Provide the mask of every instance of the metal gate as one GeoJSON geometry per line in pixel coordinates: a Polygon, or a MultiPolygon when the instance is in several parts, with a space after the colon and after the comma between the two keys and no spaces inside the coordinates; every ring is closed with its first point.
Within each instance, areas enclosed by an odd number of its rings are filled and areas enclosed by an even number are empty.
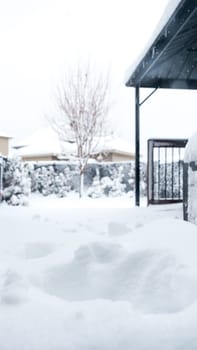
{"type": "Polygon", "coordinates": [[[149,139],[148,142],[148,163],[147,176],[148,204],[158,204],[182,202],[183,200],[183,163],[184,149],[187,143],[188,139],[149,139]]]}

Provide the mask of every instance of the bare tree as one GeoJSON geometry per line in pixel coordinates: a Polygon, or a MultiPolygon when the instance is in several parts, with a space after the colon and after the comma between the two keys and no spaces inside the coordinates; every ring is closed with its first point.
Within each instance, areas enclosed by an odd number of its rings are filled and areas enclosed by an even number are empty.
{"type": "Polygon", "coordinates": [[[57,90],[56,100],[59,112],[56,117],[51,119],[51,125],[57,132],[61,140],[65,141],[72,138],[76,145],[76,153],[79,164],[79,195],[82,196],[83,192],[83,182],[84,172],[91,154],[93,153],[100,137],[105,131],[108,110],[110,105],[109,100],[109,74],[104,74],[96,72],[90,65],[86,65],[82,66],[78,65],[76,70],[71,70],[66,74],[62,83],[57,90]]]}

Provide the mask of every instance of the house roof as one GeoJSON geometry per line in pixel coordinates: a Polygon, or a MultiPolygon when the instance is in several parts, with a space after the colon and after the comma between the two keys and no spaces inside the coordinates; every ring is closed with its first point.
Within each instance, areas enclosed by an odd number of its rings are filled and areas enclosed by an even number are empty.
{"type": "MultiPolygon", "coordinates": [[[[38,130],[30,136],[14,144],[13,148],[15,149],[13,153],[19,156],[33,156],[54,155],[59,156],[64,155],[73,157],[76,153],[76,147],[75,143],[65,142],[60,142],[58,135],[51,127],[47,127],[38,130]]],[[[98,142],[94,141],[96,145],[93,153],[104,152],[115,152],[119,153],[132,155],[130,143],[120,138],[112,136],[105,137],[99,138],[98,142]]]]}
{"type": "Polygon", "coordinates": [[[129,68],[126,74],[126,80],[125,82],[127,86],[153,88],[186,89],[197,89],[197,0],[171,0],[148,45],[138,59],[136,63],[129,68]]]}
{"type": "Polygon", "coordinates": [[[31,135],[17,142],[13,147],[15,149],[14,154],[21,156],[30,156],[57,155],[61,154],[65,152],[65,150],[71,154],[72,152],[73,154],[74,149],[73,145],[68,142],[60,142],[58,135],[51,127],[47,127],[45,128],[41,128],[31,135]]]}
{"type": "Polygon", "coordinates": [[[119,137],[111,136],[100,137],[98,143],[95,148],[95,153],[102,152],[110,152],[123,154],[128,155],[134,155],[134,153],[132,151],[132,146],[130,143],[123,139],[119,137]]]}
{"type": "Polygon", "coordinates": [[[13,138],[4,132],[1,132],[0,130],[0,137],[2,138],[6,138],[8,139],[13,138]]]}

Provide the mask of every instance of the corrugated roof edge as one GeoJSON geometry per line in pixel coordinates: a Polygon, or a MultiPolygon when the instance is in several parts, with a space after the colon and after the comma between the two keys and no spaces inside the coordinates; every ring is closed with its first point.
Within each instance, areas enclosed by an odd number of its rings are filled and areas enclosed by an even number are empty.
{"type": "Polygon", "coordinates": [[[136,68],[140,63],[143,59],[147,52],[158,36],[163,28],[165,26],[176,9],[183,0],[169,0],[169,1],[163,14],[150,39],[141,53],[129,68],[126,70],[124,78],[124,84],[129,87],[129,81],[136,68]]]}

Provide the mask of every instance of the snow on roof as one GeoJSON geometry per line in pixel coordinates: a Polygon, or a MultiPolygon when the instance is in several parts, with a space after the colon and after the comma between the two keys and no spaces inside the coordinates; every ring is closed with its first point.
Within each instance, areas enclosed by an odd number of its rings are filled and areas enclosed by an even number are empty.
{"type": "Polygon", "coordinates": [[[126,71],[124,80],[125,84],[127,83],[131,76],[134,72],[137,66],[138,66],[149,49],[150,47],[156,39],[165,25],[168,21],[182,0],[169,0],[169,1],[163,14],[150,39],[146,45],[141,53],[133,63],[126,71]]]}
{"type": "Polygon", "coordinates": [[[74,148],[73,144],[72,144],[68,142],[62,142],[60,141],[57,133],[50,127],[46,127],[38,130],[30,136],[18,142],[13,147],[15,150],[14,154],[21,156],[45,155],[52,155],[50,154],[56,155],[61,154],[66,152],[73,153],[74,148]]]}
{"type": "MultiPolygon", "coordinates": [[[[58,134],[50,127],[40,129],[34,133],[30,136],[16,143],[13,147],[15,149],[14,154],[20,156],[27,156],[50,155],[60,155],[65,154],[70,156],[76,154],[76,147],[75,143],[65,142],[60,142],[58,134]]],[[[104,152],[115,152],[127,154],[132,155],[131,144],[124,140],[118,137],[110,136],[105,137],[98,138],[98,142],[95,142],[96,145],[93,153],[104,152]]]]}
{"type": "Polygon", "coordinates": [[[128,154],[132,155],[133,154],[132,150],[132,146],[130,143],[123,139],[119,137],[109,136],[105,136],[107,137],[101,137],[98,142],[97,146],[95,148],[95,153],[100,152],[115,152],[128,154]]]}
{"type": "Polygon", "coordinates": [[[34,133],[27,137],[19,141],[12,146],[15,148],[20,148],[25,146],[29,146],[35,143],[35,142],[39,145],[44,143],[45,141],[45,145],[47,143],[56,141],[58,139],[57,134],[56,135],[52,128],[48,127],[45,128],[42,128],[34,132],[34,133]]]}
{"type": "Polygon", "coordinates": [[[2,131],[0,131],[0,137],[7,138],[11,138],[11,136],[6,133],[2,131]]]}

